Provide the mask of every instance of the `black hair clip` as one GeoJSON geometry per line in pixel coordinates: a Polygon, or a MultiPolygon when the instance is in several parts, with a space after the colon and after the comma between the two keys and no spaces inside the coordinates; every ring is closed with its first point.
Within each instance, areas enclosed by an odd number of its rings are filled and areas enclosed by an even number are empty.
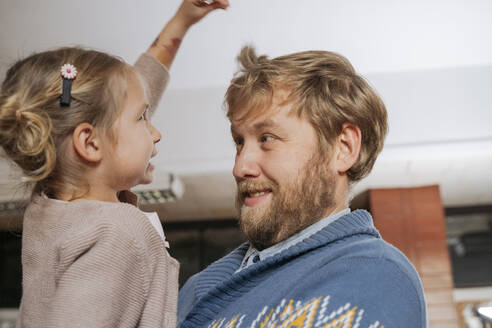
{"type": "Polygon", "coordinates": [[[61,75],[63,80],[62,89],[62,94],[60,98],[60,105],[66,107],[66,106],[70,106],[72,79],[73,81],[75,79],[77,75],[77,71],[75,67],[71,64],[64,64],[61,68],[61,75]]]}

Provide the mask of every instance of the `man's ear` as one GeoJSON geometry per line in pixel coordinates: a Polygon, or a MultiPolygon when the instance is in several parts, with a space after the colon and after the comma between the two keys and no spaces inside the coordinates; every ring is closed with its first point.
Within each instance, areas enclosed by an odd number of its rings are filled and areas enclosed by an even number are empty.
{"type": "Polygon", "coordinates": [[[75,129],[72,135],[72,139],[74,147],[76,154],[86,161],[92,163],[96,163],[102,160],[102,141],[95,128],[91,124],[87,123],[80,123],[75,129]]]}
{"type": "Polygon", "coordinates": [[[353,124],[349,123],[345,123],[342,125],[342,129],[336,140],[336,146],[337,154],[334,165],[336,170],[339,174],[343,174],[347,172],[356,162],[359,156],[361,144],[361,140],[362,136],[359,127],[353,124]]]}

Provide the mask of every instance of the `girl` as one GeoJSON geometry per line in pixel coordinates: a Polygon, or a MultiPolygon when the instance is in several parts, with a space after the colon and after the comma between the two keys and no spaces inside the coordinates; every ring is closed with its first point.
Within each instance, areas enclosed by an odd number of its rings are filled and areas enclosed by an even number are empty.
{"type": "Polygon", "coordinates": [[[137,184],[151,182],[153,166],[149,160],[157,154],[155,145],[161,138],[159,131],[150,123],[149,117],[157,104],[168,78],[168,70],[181,40],[190,26],[215,9],[228,7],[227,0],[217,0],[212,2],[184,0],[179,9],[146,53],[141,56],[133,67],[110,55],[80,48],[66,48],[35,54],[14,64],[8,71],[0,92],[0,143],[8,157],[22,169],[25,181],[35,184],[32,197],[24,216],[22,256],[23,274],[23,293],[17,327],[175,327],[179,263],[166,252],[163,240],[144,213],[136,207],[136,196],[126,191],[137,184]]]}

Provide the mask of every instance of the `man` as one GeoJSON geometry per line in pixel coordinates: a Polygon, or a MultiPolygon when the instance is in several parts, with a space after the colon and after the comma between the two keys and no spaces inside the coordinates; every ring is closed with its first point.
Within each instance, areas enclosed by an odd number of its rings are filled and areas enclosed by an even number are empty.
{"type": "Polygon", "coordinates": [[[237,152],[233,173],[238,185],[237,202],[240,224],[249,241],[189,280],[180,292],[178,314],[181,327],[402,327],[417,328],[426,326],[426,308],[420,280],[414,268],[402,253],[382,240],[368,212],[359,210],[351,212],[348,207],[350,186],[369,174],[382,147],[387,130],[387,114],[384,104],[363,78],[357,75],[348,60],[337,54],[324,51],[308,51],[270,59],[265,56],[257,56],[252,48],[244,47],[238,58],[242,67],[231,83],[226,94],[227,112],[237,152]]]}

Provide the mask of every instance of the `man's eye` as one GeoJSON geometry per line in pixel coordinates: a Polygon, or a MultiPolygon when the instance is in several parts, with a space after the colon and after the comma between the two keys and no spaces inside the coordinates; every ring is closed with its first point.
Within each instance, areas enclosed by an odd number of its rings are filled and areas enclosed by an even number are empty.
{"type": "Polygon", "coordinates": [[[236,146],[239,146],[243,144],[243,140],[239,138],[233,140],[236,146]]]}
{"type": "Polygon", "coordinates": [[[269,135],[263,135],[262,137],[261,135],[260,141],[263,143],[268,142],[273,140],[273,137],[269,135]]]}

